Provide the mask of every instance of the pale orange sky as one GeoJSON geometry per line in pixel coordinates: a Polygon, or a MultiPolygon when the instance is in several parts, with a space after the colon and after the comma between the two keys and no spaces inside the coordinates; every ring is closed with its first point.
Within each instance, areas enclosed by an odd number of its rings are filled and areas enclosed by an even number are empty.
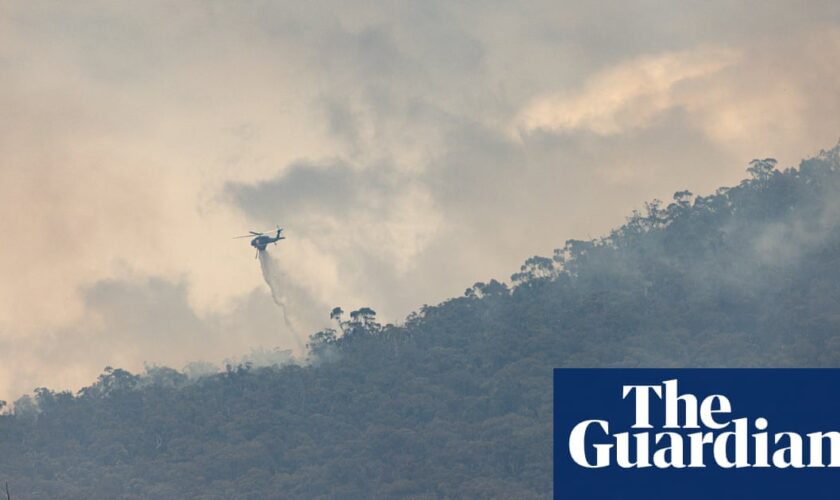
{"type": "Polygon", "coordinates": [[[106,364],[141,371],[144,363],[175,366],[201,359],[217,363],[259,347],[293,347],[248,246],[233,236],[282,224],[289,238],[271,251],[284,273],[293,317],[309,333],[326,324],[330,307],[373,306],[386,321],[398,321],[416,307],[460,294],[475,281],[508,277],[531,254],[548,255],[568,238],[598,237],[647,200],[687,188],[701,194],[738,181],[751,158],[773,156],[785,167],[836,143],[840,131],[840,8],[834,1],[664,2],[212,2],[46,2],[0,0],[0,320],[0,398],[12,398],[37,386],[76,389],[91,382],[106,364]]]}

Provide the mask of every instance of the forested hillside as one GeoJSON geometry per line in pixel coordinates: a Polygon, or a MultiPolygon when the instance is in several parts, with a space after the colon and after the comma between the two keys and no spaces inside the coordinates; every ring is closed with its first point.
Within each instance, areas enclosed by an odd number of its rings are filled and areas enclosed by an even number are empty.
{"type": "Polygon", "coordinates": [[[229,367],[225,372],[193,380],[174,370],[157,369],[141,376],[110,368],[92,385],[76,394],[41,389],[0,419],[0,483],[7,480],[15,498],[547,498],[551,491],[551,370],[555,367],[673,367],[840,366],[840,151],[837,147],[792,169],[777,171],[772,159],[751,162],[748,180],[705,197],[679,191],[671,203],[652,202],[607,236],[593,241],[569,241],[552,256],[529,258],[508,285],[495,281],[475,284],[462,296],[415,312],[402,325],[379,325],[372,310],[332,311],[337,328],[312,335],[310,365],[272,368],[229,367]]]}

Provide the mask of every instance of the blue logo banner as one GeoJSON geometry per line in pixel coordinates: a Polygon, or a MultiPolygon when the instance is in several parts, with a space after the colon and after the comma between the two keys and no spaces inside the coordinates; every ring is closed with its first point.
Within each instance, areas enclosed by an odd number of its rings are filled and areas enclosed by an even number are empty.
{"type": "Polygon", "coordinates": [[[840,498],[840,369],[555,369],[554,374],[554,499],[588,500],[631,499],[781,499],[804,498],[815,500],[840,498]]]}

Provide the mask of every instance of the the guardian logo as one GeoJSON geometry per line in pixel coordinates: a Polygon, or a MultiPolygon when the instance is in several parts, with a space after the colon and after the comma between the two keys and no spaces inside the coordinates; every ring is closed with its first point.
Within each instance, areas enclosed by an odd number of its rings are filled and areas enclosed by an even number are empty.
{"type": "Polygon", "coordinates": [[[554,382],[554,498],[584,499],[737,499],[840,498],[840,369],[557,369],[554,382]]]}
{"type": "Polygon", "coordinates": [[[726,468],[763,467],[840,467],[840,432],[811,432],[804,436],[795,432],[768,432],[770,423],[766,417],[746,418],[733,418],[732,402],[724,394],[714,394],[701,399],[692,394],[679,394],[679,380],[673,378],[658,385],[623,385],[621,398],[631,400],[634,408],[634,422],[630,430],[611,434],[609,421],[601,419],[583,420],[571,430],[568,441],[569,453],[576,464],[588,468],[608,467],[615,464],[623,468],[664,468],[706,467],[710,458],[716,466],[726,468]],[[658,433],[650,421],[651,407],[656,403],[664,406],[664,423],[658,433]],[[588,458],[587,449],[594,449],[594,460],[588,458]]]}

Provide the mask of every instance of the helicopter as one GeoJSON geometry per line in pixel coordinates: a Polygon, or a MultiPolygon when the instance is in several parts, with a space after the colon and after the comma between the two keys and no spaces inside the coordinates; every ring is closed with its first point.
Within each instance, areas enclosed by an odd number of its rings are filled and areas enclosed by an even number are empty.
{"type": "Polygon", "coordinates": [[[258,250],[255,258],[258,256],[260,251],[264,251],[267,245],[272,243],[276,244],[279,240],[285,239],[285,237],[281,235],[283,229],[278,226],[276,227],[276,234],[272,236],[266,233],[275,232],[275,230],[273,230],[262,232],[248,231],[251,234],[234,237],[234,239],[245,238],[253,238],[249,244],[258,250]]]}

